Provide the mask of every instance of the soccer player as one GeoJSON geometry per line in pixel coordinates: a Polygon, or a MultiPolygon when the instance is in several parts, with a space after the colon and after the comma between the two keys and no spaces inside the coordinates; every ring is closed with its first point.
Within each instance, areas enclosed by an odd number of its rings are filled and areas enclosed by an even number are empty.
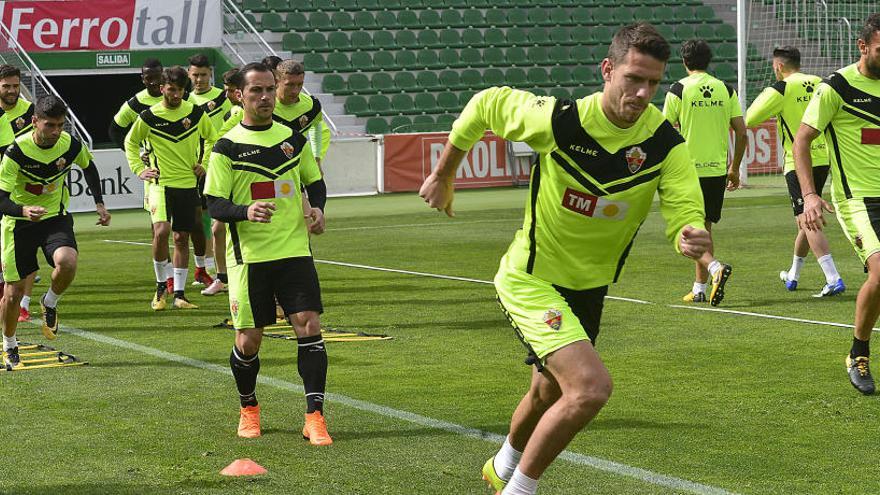
{"type": "Polygon", "coordinates": [[[305,74],[303,64],[294,60],[283,60],[276,69],[278,83],[277,98],[273,119],[289,127],[296,132],[308,135],[312,150],[315,150],[315,158],[320,168],[328,147],[330,139],[330,130],[324,123],[320,101],[316,98],[302,92],[305,74]]]}
{"type": "Polygon", "coordinates": [[[157,287],[150,306],[157,311],[166,309],[166,268],[168,257],[168,236],[173,231],[174,252],[173,263],[174,292],[173,307],[181,309],[194,309],[198,307],[186,299],[184,292],[188,271],[188,251],[189,233],[196,229],[198,202],[197,177],[204,176],[205,171],[200,161],[208,152],[201,143],[216,141],[216,132],[207,114],[198,106],[182,99],[189,81],[187,72],[179,66],[163,69],[161,89],[163,94],[162,101],[143,111],[132,126],[125,140],[126,155],[131,170],[143,180],[151,182],[150,195],[151,219],[153,223],[153,256],[157,287]],[[139,146],[145,140],[151,150],[149,167],[140,159],[139,146]]]}
{"type": "MultiPolygon", "coordinates": [[[[794,158],[792,154],[792,144],[804,112],[816,88],[821,81],[821,77],[800,72],[800,51],[794,46],[785,46],[774,49],[772,65],[777,82],[761,92],[746,112],[746,126],[751,127],[757,126],[771,117],[776,117],[777,131],[781,138],[784,151],[784,171],[795,218],[803,212],[803,200],[800,187],[794,167],[794,158]]],[[[827,239],[821,230],[810,231],[799,228],[795,240],[792,264],[789,270],[780,272],[780,278],[788,291],[796,291],[801,270],[811,247],[825,276],[826,283],[816,297],[833,296],[844,292],[845,286],[835,266],[827,239]]],[[[829,172],[829,162],[825,140],[821,135],[810,144],[813,180],[817,194],[821,194],[829,172]]]]}
{"type": "MultiPolygon", "coordinates": [[[[0,66],[0,107],[6,120],[9,124],[10,136],[5,128],[1,131],[0,146],[4,148],[12,144],[13,140],[33,129],[33,104],[21,96],[21,73],[18,67],[4,64],[0,66]]],[[[29,305],[34,284],[37,276],[37,271],[26,278],[24,295],[21,299],[18,322],[30,320],[29,305]]]]}
{"type": "MultiPolygon", "coordinates": [[[[211,226],[213,249],[216,256],[215,262],[217,276],[210,285],[201,291],[201,295],[212,296],[226,290],[228,279],[225,256],[226,246],[226,224],[213,218],[211,226]]],[[[224,73],[223,78],[225,91],[228,99],[233,105],[226,115],[224,123],[218,134],[219,139],[241,121],[243,110],[241,106],[240,94],[241,82],[240,72],[238,68],[234,68],[224,73]]]]}
{"type": "Polygon", "coordinates": [[[282,61],[283,59],[277,56],[273,55],[265,56],[261,61],[261,63],[268,67],[270,70],[275,71],[277,67],[282,61]]]}
{"type": "MultiPolygon", "coordinates": [[[[720,221],[725,188],[735,190],[739,185],[739,174],[740,164],[746,145],[746,129],[735,89],[706,72],[712,57],[711,49],[705,41],[696,39],[687,41],[682,45],[680,51],[688,76],[672,85],[665,98],[664,115],[673,124],[679,124],[697,171],[703,196],[707,230],[712,231],[712,225],[720,221]],[[729,131],[730,127],[734,128],[735,139],[733,159],[728,166],[728,153],[729,131]]],[[[724,297],[724,289],[732,270],[730,265],[723,263],[714,258],[714,246],[695,262],[695,279],[691,291],[682,299],[686,302],[700,303],[708,301],[716,307],[724,297]],[[711,275],[711,292],[706,296],[707,283],[711,275]]]]}
{"type": "Polygon", "coordinates": [[[240,397],[239,436],[249,438],[260,436],[260,407],[254,394],[260,365],[258,354],[264,327],[275,322],[275,298],[280,302],[297,336],[298,344],[298,369],[304,385],[307,405],[303,434],[313,445],[328,445],[332,443],[323,415],[323,406],[328,362],[320,327],[319,314],[323,311],[318,280],[309,245],[309,233],[320,234],[324,229],[323,211],[326,200],[326,188],[305,136],[272,120],[276,86],[272,71],[261,63],[245,65],[241,70],[244,119],[215,144],[211,157],[205,189],[211,216],[228,225],[229,302],[236,335],[230,363],[240,397]],[[300,185],[305,185],[315,207],[307,211],[302,208],[300,185]]]}
{"type": "Polygon", "coordinates": [[[851,384],[863,394],[874,394],[875,386],[869,367],[869,341],[880,310],[880,222],[880,104],[880,12],[869,16],[859,34],[857,45],[861,55],[858,62],[835,71],[819,85],[805,112],[793,145],[795,165],[804,201],[804,212],[799,218],[800,225],[807,230],[820,230],[825,224],[822,211],[836,212],[838,220],[868,273],[867,279],[859,291],[856,302],[854,336],[851,349],[845,360],[851,384]],[[824,132],[831,163],[833,209],[819,194],[812,173],[811,143],[824,132]]]}
{"type": "Polygon", "coordinates": [[[20,136],[7,151],[0,165],[0,211],[4,215],[0,224],[0,238],[3,248],[0,257],[4,266],[5,286],[0,304],[4,327],[3,361],[8,370],[21,365],[15,333],[19,314],[19,301],[24,293],[26,278],[38,269],[37,251],[41,249],[47,261],[53,268],[50,287],[40,301],[43,313],[42,332],[48,340],[56,339],[58,329],[57,302],[76,276],[77,246],[73,229],[73,218],[67,210],[70,192],[64,182],[73,164],[81,167],[95,201],[99,225],[109,225],[111,216],[103,205],[99,175],[92,161],[92,155],[83,144],[63,131],[67,108],[61,99],[51,94],[38,99],[32,121],[32,131],[20,136]]]}
{"type": "Polygon", "coordinates": [[[602,408],[612,392],[611,378],[594,347],[608,285],[617,280],[636,233],[648,214],[655,194],[659,193],[661,212],[667,222],[666,234],[677,252],[698,259],[711,245],[711,236],[705,229],[697,174],[682,137],[650,102],[659,87],[671,47],[650,24],[642,23],[622,27],[612,39],[607,58],[600,63],[605,90],[575,101],[544,97],[506,87],[493,87],[475,94],[456,121],[437,165],[419,190],[428,205],[452,216],[453,184],[458,164],[487,128],[505,139],[525,142],[542,155],[533,169],[524,222],[500,263],[494,282],[499,302],[529,354],[528,362],[534,364],[531,386],[513,414],[509,433],[500,451],[485,463],[482,473],[493,489],[505,495],[536,494],[538,479],[569,442],[602,408]]]}

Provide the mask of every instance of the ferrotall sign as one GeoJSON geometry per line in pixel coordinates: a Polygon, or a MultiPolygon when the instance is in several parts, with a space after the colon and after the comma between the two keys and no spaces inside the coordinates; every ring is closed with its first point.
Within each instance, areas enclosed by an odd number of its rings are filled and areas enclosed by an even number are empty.
{"type": "Polygon", "coordinates": [[[221,45],[222,29],[222,17],[221,0],[16,0],[12,1],[0,1],[0,18],[23,49],[29,52],[60,51],[118,51],[202,47],[217,47],[221,45]]]}

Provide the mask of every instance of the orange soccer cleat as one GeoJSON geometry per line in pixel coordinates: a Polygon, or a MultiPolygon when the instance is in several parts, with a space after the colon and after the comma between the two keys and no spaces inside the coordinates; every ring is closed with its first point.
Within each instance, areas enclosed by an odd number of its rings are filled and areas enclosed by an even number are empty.
{"type": "Polygon", "coordinates": [[[320,411],[305,414],[305,424],[302,432],[303,438],[309,440],[312,445],[323,446],[332,444],[333,442],[327,430],[325,419],[320,411]]]}
{"type": "Polygon", "coordinates": [[[261,436],[260,417],[260,408],[258,404],[257,406],[249,406],[240,408],[240,420],[238,430],[238,436],[244,438],[255,438],[261,436]]]}

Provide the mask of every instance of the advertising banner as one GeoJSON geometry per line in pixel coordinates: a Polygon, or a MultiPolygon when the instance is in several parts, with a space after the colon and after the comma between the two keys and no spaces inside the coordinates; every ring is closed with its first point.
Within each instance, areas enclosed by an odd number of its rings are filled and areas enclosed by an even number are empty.
{"type": "MultiPolygon", "coordinates": [[[[110,210],[133,208],[142,208],[144,196],[143,182],[131,172],[125,156],[121,150],[93,150],[94,162],[101,178],[102,193],[106,207],[110,210]]],[[[70,192],[70,198],[69,211],[74,212],[94,211],[94,202],[87,185],[82,170],[77,167],[72,167],[67,182],[70,192]]]]}
{"type": "MultiPolygon", "coordinates": [[[[755,127],[747,129],[748,141],[741,165],[747,167],[748,175],[769,174],[781,174],[783,163],[783,151],[777,139],[777,128],[775,120],[771,119],[755,127]]],[[[733,157],[733,136],[731,131],[730,148],[728,153],[733,157]]]]}
{"type": "MultiPolygon", "coordinates": [[[[384,136],[385,149],[384,156],[384,192],[417,191],[424,180],[436,166],[449,133],[426,133],[424,134],[394,134],[384,136]]],[[[461,163],[455,181],[455,188],[470,188],[508,186],[528,180],[529,168],[511,167],[508,159],[507,144],[503,139],[488,132],[484,137],[473,146],[461,163]]]]}
{"type": "Polygon", "coordinates": [[[127,51],[221,46],[222,28],[222,13],[220,0],[17,0],[13,1],[0,1],[0,19],[20,46],[28,52],[63,51],[109,51],[105,59],[97,61],[99,66],[123,65],[127,51]]]}

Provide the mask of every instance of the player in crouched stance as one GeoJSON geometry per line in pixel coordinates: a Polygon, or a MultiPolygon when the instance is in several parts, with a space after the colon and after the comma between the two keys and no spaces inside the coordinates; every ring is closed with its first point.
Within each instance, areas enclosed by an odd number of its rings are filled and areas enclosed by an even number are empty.
{"type": "Polygon", "coordinates": [[[304,385],[307,406],[303,436],[315,445],[329,445],[333,443],[322,415],[328,363],[318,316],[323,310],[318,279],[309,245],[309,233],[320,234],[324,229],[323,209],[326,202],[326,188],[306,137],[272,120],[276,94],[275,78],[271,70],[258,62],[242,67],[240,92],[244,110],[243,120],[215,143],[208,168],[205,192],[211,217],[227,224],[227,260],[230,309],[237,337],[229,360],[241,401],[238,436],[249,438],[261,436],[260,409],[255,392],[260,363],[258,355],[264,326],[275,323],[275,298],[279,302],[296,333],[298,342],[298,369],[304,385]],[[300,184],[305,185],[313,207],[305,211],[301,195],[300,184]]]}

